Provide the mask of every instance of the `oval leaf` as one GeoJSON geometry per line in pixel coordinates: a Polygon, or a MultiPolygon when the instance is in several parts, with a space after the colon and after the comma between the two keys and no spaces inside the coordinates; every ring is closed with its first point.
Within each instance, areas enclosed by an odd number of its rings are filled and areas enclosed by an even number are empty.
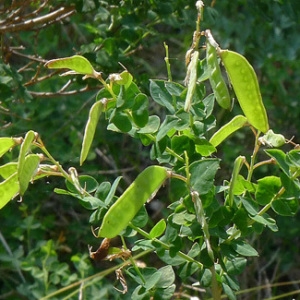
{"type": "Polygon", "coordinates": [[[258,252],[251,246],[247,243],[243,241],[239,240],[234,240],[236,241],[232,241],[231,245],[235,251],[239,254],[243,256],[258,256],[258,252]]]}
{"type": "MultiPolygon", "coordinates": [[[[91,193],[96,191],[98,187],[98,182],[93,177],[86,175],[82,175],[78,177],[78,180],[80,185],[86,192],[91,193]]],[[[68,181],[66,181],[66,185],[69,191],[73,193],[78,194],[78,191],[74,185],[68,181]]]]}
{"type": "Polygon", "coordinates": [[[148,106],[149,104],[148,97],[144,94],[141,93],[137,95],[134,100],[134,104],[132,108],[132,114],[133,120],[137,126],[141,128],[147,125],[149,117],[148,106]]]}
{"type": "Polygon", "coordinates": [[[166,223],[164,219],[161,220],[154,226],[150,232],[150,237],[153,238],[151,239],[156,238],[162,235],[166,228],[166,223]]]}

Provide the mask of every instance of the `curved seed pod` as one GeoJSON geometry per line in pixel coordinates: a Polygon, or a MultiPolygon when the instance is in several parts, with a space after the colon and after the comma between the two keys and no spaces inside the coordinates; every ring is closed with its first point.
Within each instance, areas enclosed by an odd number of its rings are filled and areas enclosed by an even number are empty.
{"type": "Polygon", "coordinates": [[[239,115],[235,117],[229,122],[222,127],[213,135],[209,141],[214,147],[216,147],[222,142],[230,135],[247,124],[247,119],[245,116],[239,115]]]}
{"type": "Polygon", "coordinates": [[[95,134],[96,129],[100,116],[102,112],[105,108],[107,101],[106,97],[103,99],[94,103],[89,112],[89,117],[85,128],[84,137],[82,144],[82,147],[80,157],[80,164],[81,166],[87,157],[95,134]]]}
{"type": "Polygon", "coordinates": [[[50,69],[59,69],[66,68],[71,70],[79,74],[88,75],[92,75],[96,72],[95,71],[90,63],[85,57],[78,55],[73,55],[75,56],[68,57],[49,60],[49,61],[44,65],[50,69]]]}
{"type": "Polygon", "coordinates": [[[231,208],[233,205],[234,190],[237,180],[238,176],[243,165],[246,161],[246,158],[243,156],[238,156],[235,161],[231,179],[229,188],[228,197],[225,202],[225,204],[228,204],[231,208]]]}
{"type": "Polygon", "coordinates": [[[222,75],[218,60],[217,55],[216,47],[218,47],[217,43],[213,39],[211,35],[209,29],[206,32],[207,39],[206,48],[206,55],[207,65],[209,72],[209,80],[217,102],[222,108],[227,109],[231,109],[231,100],[227,86],[222,75]]]}
{"type": "Polygon", "coordinates": [[[17,175],[17,173],[15,173],[13,174],[5,180],[0,183],[0,209],[6,205],[12,198],[18,194],[19,189],[19,185],[17,175]]]}
{"type": "Polygon", "coordinates": [[[187,86],[187,92],[184,109],[188,113],[190,109],[192,104],[192,98],[194,94],[196,86],[197,78],[197,66],[199,57],[199,53],[198,51],[194,51],[191,55],[191,60],[188,66],[187,70],[187,74],[185,80],[185,82],[187,86]]]}
{"type": "Polygon", "coordinates": [[[9,137],[1,137],[0,140],[0,157],[2,157],[2,156],[16,145],[16,143],[14,139],[9,137]]]}
{"type": "Polygon", "coordinates": [[[135,180],[120,197],[110,208],[105,215],[101,226],[98,233],[98,237],[112,238],[118,235],[129,223],[134,217],[139,210],[147,201],[151,200],[164,182],[168,178],[169,174],[166,168],[159,166],[150,166],[140,173],[135,180]]]}
{"type": "Polygon", "coordinates": [[[232,51],[226,50],[220,50],[218,55],[220,55],[231,82],[237,98],[242,109],[250,124],[261,132],[265,133],[268,131],[269,127],[267,114],[261,96],[258,82],[257,77],[253,68],[247,60],[243,56],[238,53],[232,51]]]}

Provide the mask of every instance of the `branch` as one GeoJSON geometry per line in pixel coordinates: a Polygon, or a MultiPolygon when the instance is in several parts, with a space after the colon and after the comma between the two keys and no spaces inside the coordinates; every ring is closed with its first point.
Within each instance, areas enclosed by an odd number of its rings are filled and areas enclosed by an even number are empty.
{"type": "Polygon", "coordinates": [[[86,92],[91,90],[92,89],[87,86],[85,86],[85,87],[78,90],[74,90],[61,92],[62,91],[54,92],[39,92],[29,91],[30,95],[34,97],[45,97],[43,98],[54,97],[60,96],[73,95],[79,93],[86,92]]]}
{"type": "Polygon", "coordinates": [[[67,17],[71,15],[76,11],[73,7],[62,7],[46,15],[37,17],[29,20],[26,20],[22,22],[14,24],[0,26],[0,33],[11,32],[15,32],[19,31],[30,30],[39,24],[44,24],[56,20],[56,21],[67,17]]]}

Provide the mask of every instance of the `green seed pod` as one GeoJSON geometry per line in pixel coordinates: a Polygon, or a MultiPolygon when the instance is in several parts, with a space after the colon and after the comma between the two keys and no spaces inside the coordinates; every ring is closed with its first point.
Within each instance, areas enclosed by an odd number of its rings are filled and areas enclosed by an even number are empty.
{"type": "Polygon", "coordinates": [[[264,133],[268,132],[269,127],[267,114],[261,96],[258,82],[257,77],[253,68],[247,60],[243,56],[238,53],[232,51],[226,50],[220,50],[219,53],[228,74],[237,98],[243,112],[251,125],[260,131],[264,133]]]}
{"type": "Polygon", "coordinates": [[[185,81],[187,85],[187,92],[184,109],[188,113],[190,109],[192,104],[192,98],[194,94],[196,86],[197,80],[197,66],[199,57],[199,53],[198,51],[194,51],[191,55],[191,60],[188,66],[187,70],[187,74],[185,80],[185,81]]]}
{"type": "Polygon", "coordinates": [[[209,141],[214,147],[216,147],[221,143],[230,135],[247,124],[247,119],[246,117],[242,115],[239,115],[235,117],[229,122],[222,127],[213,135],[209,141]]]}
{"type": "Polygon", "coordinates": [[[85,57],[78,55],[74,55],[74,56],[50,60],[44,65],[50,69],[59,69],[66,68],[71,70],[79,74],[88,75],[94,75],[95,71],[90,63],[85,57]]]}
{"type": "Polygon", "coordinates": [[[159,166],[150,166],[140,173],[133,183],[132,183],[120,197],[110,208],[103,218],[103,221],[98,233],[98,237],[112,238],[118,235],[129,223],[144,204],[153,198],[161,186],[168,177],[169,173],[166,168],[159,166]]]}
{"type": "Polygon", "coordinates": [[[232,106],[231,100],[227,86],[222,75],[217,56],[217,52],[216,48],[218,45],[213,39],[211,35],[209,29],[206,32],[207,39],[206,48],[206,55],[207,65],[209,72],[209,80],[217,102],[222,108],[227,109],[231,109],[231,104],[232,106]]]}

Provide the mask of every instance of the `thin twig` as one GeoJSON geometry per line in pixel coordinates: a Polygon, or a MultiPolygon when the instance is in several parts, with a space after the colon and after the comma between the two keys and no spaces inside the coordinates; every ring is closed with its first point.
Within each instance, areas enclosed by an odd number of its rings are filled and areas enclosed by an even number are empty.
{"type": "Polygon", "coordinates": [[[0,33],[14,32],[27,30],[31,30],[36,26],[40,24],[47,24],[52,21],[55,20],[59,20],[68,16],[74,13],[75,9],[72,7],[62,7],[46,15],[37,17],[32,19],[26,20],[25,21],[13,24],[5,25],[0,26],[0,33]]]}

